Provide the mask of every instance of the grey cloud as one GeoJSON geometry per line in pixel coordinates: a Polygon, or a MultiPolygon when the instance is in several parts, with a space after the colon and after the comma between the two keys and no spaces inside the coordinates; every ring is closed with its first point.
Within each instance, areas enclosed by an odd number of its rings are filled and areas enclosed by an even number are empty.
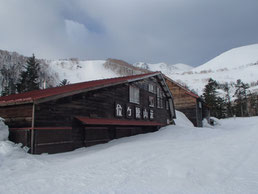
{"type": "Polygon", "coordinates": [[[48,1],[30,0],[5,0],[0,3],[0,20],[1,32],[0,41],[1,49],[15,50],[27,55],[34,53],[42,58],[61,58],[78,57],[84,59],[105,59],[110,57],[123,59],[132,63],[139,61],[176,63],[180,62],[192,65],[199,65],[227,50],[235,47],[258,42],[258,27],[257,22],[258,14],[256,10],[258,2],[254,0],[243,1],[239,0],[216,1],[198,0],[193,1],[187,0],[137,0],[86,0],[64,1],[58,0],[48,1]]]}

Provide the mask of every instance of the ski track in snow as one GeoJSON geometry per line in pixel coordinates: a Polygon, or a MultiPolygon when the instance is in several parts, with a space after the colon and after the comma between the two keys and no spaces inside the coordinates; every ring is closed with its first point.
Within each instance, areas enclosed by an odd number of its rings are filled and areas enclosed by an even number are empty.
{"type": "Polygon", "coordinates": [[[81,148],[72,152],[50,155],[31,155],[26,153],[20,148],[7,141],[0,142],[0,189],[0,193],[206,193],[258,193],[258,158],[257,154],[258,146],[258,131],[257,127],[258,117],[228,119],[220,120],[221,125],[208,128],[196,128],[189,125],[184,125],[184,117],[178,114],[180,118],[176,121],[178,125],[166,127],[157,132],[145,134],[114,140],[109,143],[86,148],[81,148]],[[5,145],[5,152],[2,150],[5,145]]]}

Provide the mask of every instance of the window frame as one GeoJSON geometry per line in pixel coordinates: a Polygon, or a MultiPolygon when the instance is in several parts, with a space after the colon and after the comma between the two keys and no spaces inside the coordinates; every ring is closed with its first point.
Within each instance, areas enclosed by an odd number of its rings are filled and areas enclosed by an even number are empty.
{"type": "Polygon", "coordinates": [[[129,102],[131,103],[140,104],[140,89],[138,87],[130,85],[129,88],[129,102]]]}
{"type": "Polygon", "coordinates": [[[160,109],[164,108],[163,105],[163,98],[162,89],[159,87],[157,87],[157,108],[161,108],[160,109]]]}
{"type": "Polygon", "coordinates": [[[155,90],[154,85],[149,83],[148,86],[148,91],[151,93],[155,93],[155,90]]]}
{"type": "Polygon", "coordinates": [[[154,108],[155,106],[155,97],[153,96],[149,96],[149,100],[148,98],[149,102],[149,107],[150,107],[154,108]]]}

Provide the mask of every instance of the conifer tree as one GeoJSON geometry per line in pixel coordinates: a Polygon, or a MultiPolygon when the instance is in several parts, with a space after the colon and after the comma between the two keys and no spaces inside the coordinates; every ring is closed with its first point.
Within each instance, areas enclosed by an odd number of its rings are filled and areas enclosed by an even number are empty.
{"type": "Polygon", "coordinates": [[[216,90],[218,86],[218,83],[214,80],[211,78],[208,80],[208,84],[205,86],[203,96],[205,102],[210,108],[211,112],[211,116],[213,116],[217,117],[219,115],[216,113],[217,109],[217,92],[216,90]]]}
{"type": "Polygon", "coordinates": [[[216,106],[215,110],[216,112],[216,116],[219,118],[226,118],[227,116],[227,110],[228,112],[227,107],[225,100],[226,99],[220,98],[222,97],[217,97],[216,102],[216,106]]]}
{"type": "Polygon", "coordinates": [[[2,89],[1,96],[5,96],[7,95],[14,94],[16,91],[15,79],[16,71],[15,65],[12,65],[8,68],[4,65],[0,71],[2,80],[2,89]]]}
{"type": "Polygon", "coordinates": [[[16,86],[18,93],[20,93],[35,90],[39,89],[39,80],[38,82],[39,63],[37,62],[36,61],[34,53],[27,61],[27,65],[25,66],[25,70],[21,72],[21,76],[16,85],[16,86]]]}
{"type": "Polygon", "coordinates": [[[231,84],[228,84],[228,82],[224,83],[226,84],[222,84],[221,88],[225,91],[226,95],[225,94],[225,99],[224,101],[226,106],[227,112],[227,117],[232,117],[233,115],[232,105],[231,101],[231,97],[230,92],[231,84]]]}
{"type": "Polygon", "coordinates": [[[257,116],[258,114],[258,94],[254,93],[250,93],[248,97],[250,100],[250,106],[253,113],[253,115],[257,116]]]}
{"type": "Polygon", "coordinates": [[[238,79],[235,85],[236,90],[234,96],[235,98],[236,96],[236,104],[235,109],[236,107],[236,112],[237,116],[248,116],[248,109],[247,105],[248,101],[247,94],[247,90],[249,87],[249,85],[242,82],[241,79],[238,79]]]}
{"type": "Polygon", "coordinates": [[[58,86],[63,86],[71,84],[70,83],[67,79],[63,79],[58,86]]]}

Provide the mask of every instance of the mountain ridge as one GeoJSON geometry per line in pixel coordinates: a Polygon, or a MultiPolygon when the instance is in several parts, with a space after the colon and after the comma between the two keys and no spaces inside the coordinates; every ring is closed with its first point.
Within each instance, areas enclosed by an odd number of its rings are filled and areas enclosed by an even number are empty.
{"type": "MultiPolygon", "coordinates": [[[[138,62],[132,65],[121,60],[115,59],[84,61],[77,59],[54,60],[38,59],[42,68],[40,74],[41,82],[46,81],[48,86],[56,86],[61,80],[66,79],[71,83],[106,78],[130,75],[152,71],[160,71],[173,80],[193,90],[200,95],[202,94],[204,86],[207,84],[209,77],[222,83],[229,82],[227,83],[232,83],[239,79],[247,83],[251,84],[254,89],[258,91],[258,44],[253,44],[242,47],[234,48],[219,55],[213,59],[197,67],[193,67],[189,65],[180,63],[176,64],[172,64],[160,63],[152,64],[144,62],[138,62]]],[[[0,50],[0,70],[16,65],[14,74],[17,78],[28,58],[15,52],[12,52],[0,50]]],[[[0,82],[0,87],[3,87],[5,83],[1,75],[0,82]]]]}
{"type": "Polygon", "coordinates": [[[155,71],[159,68],[167,76],[183,85],[185,85],[200,95],[203,93],[204,86],[207,84],[209,79],[211,78],[221,83],[235,83],[238,78],[245,82],[251,85],[251,90],[258,93],[257,83],[258,85],[258,44],[249,45],[235,48],[227,51],[221,54],[200,66],[194,67],[187,65],[189,68],[182,71],[177,68],[170,68],[171,66],[174,67],[178,64],[170,65],[164,63],[150,64],[142,62],[133,64],[137,66],[142,66],[142,68],[146,68],[150,70],[155,71]],[[167,68],[163,67],[167,66],[167,68]]]}

